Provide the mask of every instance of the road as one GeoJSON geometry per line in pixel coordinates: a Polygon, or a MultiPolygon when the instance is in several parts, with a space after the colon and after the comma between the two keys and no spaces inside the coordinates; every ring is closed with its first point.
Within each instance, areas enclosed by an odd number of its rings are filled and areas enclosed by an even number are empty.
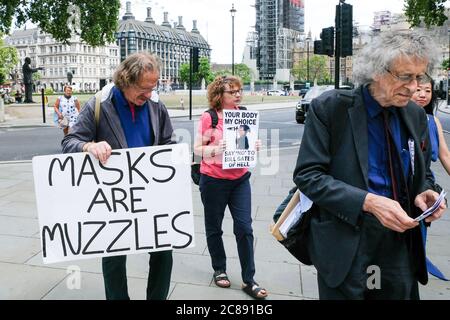
{"type": "MultiPolygon", "coordinates": [[[[32,128],[0,128],[0,161],[30,160],[33,156],[40,155],[61,153],[60,142],[63,136],[61,130],[53,127],[34,127],[32,128]]],[[[260,137],[268,149],[281,148],[298,147],[302,138],[304,126],[296,123],[294,119],[294,108],[281,109],[261,111],[260,124],[260,137]]],[[[177,135],[177,141],[190,143],[197,124],[198,116],[191,121],[186,117],[172,118],[173,125],[177,135]]],[[[445,131],[450,132],[450,109],[441,108],[445,112],[438,112],[437,115],[441,122],[445,131]]]]}
{"type": "MultiPolygon", "coordinates": [[[[33,156],[39,155],[54,154],[62,153],[60,143],[63,136],[62,131],[55,127],[30,127],[28,128],[0,128],[0,161],[31,160],[33,156]]],[[[303,126],[296,123],[294,119],[294,107],[288,109],[284,109],[261,111],[260,136],[264,144],[271,148],[298,146],[300,142],[303,132],[303,126]]],[[[190,142],[193,136],[197,123],[198,117],[194,117],[192,121],[186,117],[172,118],[173,125],[178,138],[178,142],[190,142]]]]}

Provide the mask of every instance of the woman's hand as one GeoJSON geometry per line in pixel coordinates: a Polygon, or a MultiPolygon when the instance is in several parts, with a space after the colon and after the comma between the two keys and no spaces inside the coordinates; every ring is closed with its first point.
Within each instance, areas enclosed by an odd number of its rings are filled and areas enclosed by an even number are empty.
{"type": "Polygon", "coordinates": [[[224,153],[222,152],[226,150],[226,140],[222,139],[220,139],[218,144],[215,148],[215,154],[219,154],[224,153]]]}
{"type": "Polygon", "coordinates": [[[255,147],[256,151],[260,151],[262,147],[262,142],[259,138],[257,141],[256,139],[255,147]]]}

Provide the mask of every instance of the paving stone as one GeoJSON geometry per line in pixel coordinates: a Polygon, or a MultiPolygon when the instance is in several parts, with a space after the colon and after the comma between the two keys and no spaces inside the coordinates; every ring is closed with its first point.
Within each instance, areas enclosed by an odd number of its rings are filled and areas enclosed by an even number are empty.
{"type": "Polygon", "coordinates": [[[66,274],[63,270],[44,268],[19,264],[6,263],[0,262],[0,284],[0,300],[14,300],[18,299],[23,300],[36,299],[40,299],[42,298],[65,278],[66,274]]]}
{"type": "Polygon", "coordinates": [[[7,235],[0,235],[0,261],[3,262],[19,263],[23,263],[35,255],[40,251],[40,243],[39,239],[23,237],[7,235]]]}
{"type": "Polygon", "coordinates": [[[0,234],[5,235],[13,235],[20,236],[29,237],[33,235],[39,231],[38,223],[37,219],[24,218],[20,217],[16,217],[4,216],[0,215],[0,234]]]}

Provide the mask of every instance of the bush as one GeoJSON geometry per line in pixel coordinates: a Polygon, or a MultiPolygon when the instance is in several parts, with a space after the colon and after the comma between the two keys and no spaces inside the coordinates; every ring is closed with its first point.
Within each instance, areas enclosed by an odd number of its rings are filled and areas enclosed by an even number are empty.
{"type": "Polygon", "coordinates": [[[44,92],[45,95],[52,95],[54,94],[54,90],[50,87],[48,88],[46,88],[44,92]]]}

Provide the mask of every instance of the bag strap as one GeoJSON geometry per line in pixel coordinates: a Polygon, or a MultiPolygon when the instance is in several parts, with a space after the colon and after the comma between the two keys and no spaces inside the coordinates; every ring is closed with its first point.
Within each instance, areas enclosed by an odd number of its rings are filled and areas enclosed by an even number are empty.
{"type": "Polygon", "coordinates": [[[213,129],[215,129],[218,123],[218,115],[216,110],[214,109],[209,109],[204,112],[207,112],[211,117],[212,123],[211,125],[213,129]]]}
{"type": "Polygon", "coordinates": [[[100,118],[101,104],[102,91],[100,89],[95,95],[95,106],[94,111],[95,121],[96,127],[98,127],[100,118]]]}

